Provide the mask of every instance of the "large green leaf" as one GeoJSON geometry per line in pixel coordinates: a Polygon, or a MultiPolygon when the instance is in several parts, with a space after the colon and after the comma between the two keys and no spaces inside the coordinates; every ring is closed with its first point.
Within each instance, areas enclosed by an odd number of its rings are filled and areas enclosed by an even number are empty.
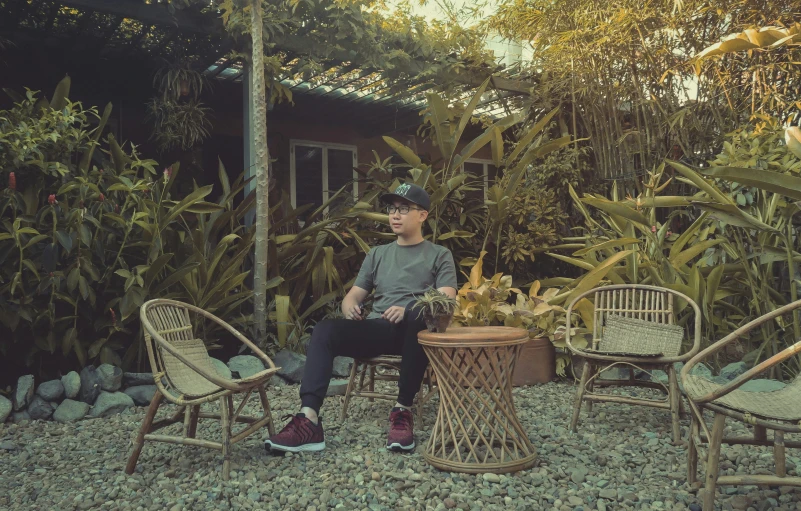
{"type": "Polygon", "coordinates": [[[213,189],[213,185],[208,185],[195,190],[189,194],[177,204],[171,207],[163,218],[160,223],[160,229],[163,229],[171,222],[191,206],[199,202],[209,194],[210,194],[213,189]]]}
{"type": "Polygon", "coordinates": [[[473,113],[478,105],[491,79],[490,75],[475,91],[473,96],[464,110],[455,131],[453,135],[453,141],[454,145],[458,143],[466,127],[472,118],[473,113]]]}
{"type": "Polygon", "coordinates": [[[547,114],[541,119],[521,137],[519,141],[508,157],[506,162],[513,162],[524,150],[528,150],[531,143],[535,137],[541,133],[543,128],[548,124],[555,114],[559,111],[559,107],[556,107],[547,114]]]}
{"type": "Polygon", "coordinates": [[[582,256],[588,253],[613,248],[620,246],[627,245],[639,244],[640,240],[636,238],[620,238],[611,240],[605,242],[581,249],[573,253],[573,256],[582,256]]]}
{"type": "Polygon", "coordinates": [[[706,250],[719,244],[725,241],[725,239],[716,239],[712,240],[708,240],[697,243],[689,248],[677,254],[670,259],[672,264],[677,268],[678,268],[687,263],[695,257],[706,251],[706,250]]]}
{"type": "Polygon", "coordinates": [[[625,258],[635,251],[632,250],[626,250],[617,253],[603,261],[592,270],[585,275],[566,300],[569,303],[581,294],[594,288],[618,262],[625,258]]]}
{"type": "Polygon", "coordinates": [[[709,182],[700,174],[696,171],[680,163],[669,160],[665,161],[672,166],[672,167],[690,181],[697,187],[708,194],[710,198],[724,205],[733,204],[732,200],[729,198],[713,184],[709,182]]]}
{"type": "Polygon", "coordinates": [[[603,199],[588,198],[584,197],[581,201],[602,210],[612,215],[616,215],[637,223],[644,227],[649,227],[649,220],[635,209],[620,203],[603,199]]]}
{"type": "Polygon", "coordinates": [[[414,151],[392,137],[387,136],[383,136],[384,141],[413,168],[416,168],[420,166],[422,162],[418,155],[416,155],[414,151]]]}
{"type": "Polygon", "coordinates": [[[796,200],[801,200],[801,178],[791,175],[781,173],[750,168],[724,167],[711,167],[702,171],[705,175],[729,181],[733,181],[743,185],[750,186],[787,196],[796,200]]]}

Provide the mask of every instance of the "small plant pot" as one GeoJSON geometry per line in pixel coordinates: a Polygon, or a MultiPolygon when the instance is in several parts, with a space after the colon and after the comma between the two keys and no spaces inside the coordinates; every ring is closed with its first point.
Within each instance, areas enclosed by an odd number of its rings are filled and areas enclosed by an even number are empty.
{"type": "Polygon", "coordinates": [[[429,312],[424,312],[424,320],[429,332],[444,333],[447,329],[451,321],[452,317],[451,315],[440,315],[432,316],[429,312]]]}

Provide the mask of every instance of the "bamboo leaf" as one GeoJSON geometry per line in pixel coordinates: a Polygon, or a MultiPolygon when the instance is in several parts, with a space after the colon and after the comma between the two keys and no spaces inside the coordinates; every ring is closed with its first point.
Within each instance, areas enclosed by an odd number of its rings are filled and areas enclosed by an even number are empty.
{"type": "Polygon", "coordinates": [[[473,113],[478,105],[491,79],[491,75],[477,88],[470,101],[464,110],[458,124],[452,140],[454,147],[457,145],[467,125],[472,118],[473,113]]]}
{"type": "Polygon", "coordinates": [[[559,110],[559,107],[556,107],[547,114],[541,119],[520,139],[518,143],[512,151],[507,159],[507,162],[512,162],[520,155],[523,150],[527,150],[532,141],[550,121],[559,110]]]}

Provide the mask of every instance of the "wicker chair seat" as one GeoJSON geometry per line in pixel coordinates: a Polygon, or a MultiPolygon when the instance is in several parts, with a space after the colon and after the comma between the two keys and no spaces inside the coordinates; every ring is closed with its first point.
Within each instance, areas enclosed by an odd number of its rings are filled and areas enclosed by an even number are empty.
{"type": "MultiPolygon", "coordinates": [[[[170,386],[186,396],[205,396],[223,390],[223,389],[208,380],[165,350],[161,350],[167,378],[170,386]]],[[[204,343],[199,339],[177,339],[171,341],[170,345],[188,360],[203,370],[211,374],[219,375],[211,361],[204,343]]]]}
{"type": "MultiPolygon", "coordinates": [[[[801,378],[797,378],[784,388],[766,392],[753,392],[736,389],[713,401],[712,403],[766,419],[793,422],[801,421],[801,378]]],[[[715,391],[723,386],[700,376],[688,375],[683,379],[684,391],[691,398],[700,398],[715,391]]]]}

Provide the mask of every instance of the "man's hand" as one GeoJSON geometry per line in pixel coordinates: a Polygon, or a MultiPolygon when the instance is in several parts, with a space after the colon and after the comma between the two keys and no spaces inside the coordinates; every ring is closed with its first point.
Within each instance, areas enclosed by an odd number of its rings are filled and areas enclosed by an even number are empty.
{"type": "Polygon", "coordinates": [[[401,322],[403,320],[405,313],[405,308],[400,306],[392,306],[385,311],[382,315],[382,318],[396,324],[401,322]]]}
{"type": "Polygon", "coordinates": [[[343,313],[346,319],[353,320],[361,320],[363,319],[361,315],[363,309],[357,304],[351,304],[343,307],[343,313]]]}

